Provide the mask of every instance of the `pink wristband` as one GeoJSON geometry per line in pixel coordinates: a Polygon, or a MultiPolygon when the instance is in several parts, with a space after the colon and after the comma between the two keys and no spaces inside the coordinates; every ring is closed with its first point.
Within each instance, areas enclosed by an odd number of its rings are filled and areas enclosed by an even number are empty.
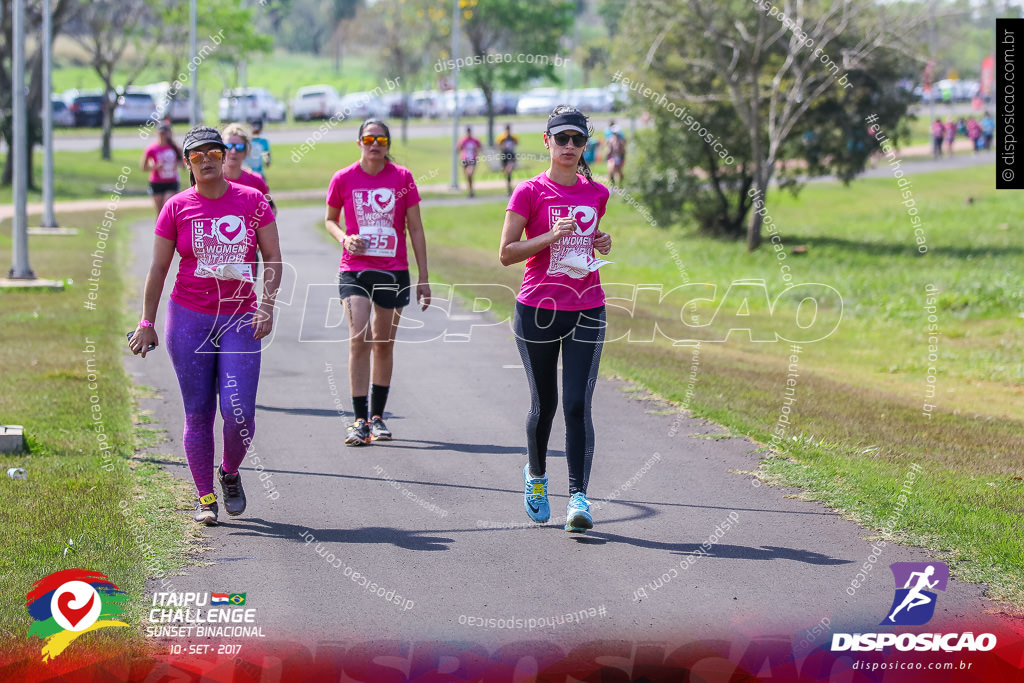
{"type": "Polygon", "coordinates": [[[145,328],[149,327],[153,327],[153,323],[145,319],[143,319],[138,323],[138,327],[145,328]]]}

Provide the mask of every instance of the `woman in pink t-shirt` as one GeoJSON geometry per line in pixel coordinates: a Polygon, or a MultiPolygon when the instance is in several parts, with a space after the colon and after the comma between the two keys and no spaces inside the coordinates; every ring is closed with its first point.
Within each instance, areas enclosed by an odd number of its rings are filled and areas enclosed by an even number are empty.
{"type": "Polygon", "coordinates": [[[477,162],[478,151],[482,148],[482,143],[472,135],[471,128],[467,127],[465,136],[459,140],[457,146],[460,151],[461,160],[468,186],[468,196],[474,198],[473,179],[477,162]]]}
{"type": "Polygon", "coordinates": [[[162,123],[158,130],[160,140],[145,149],[140,166],[143,171],[150,171],[149,184],[155,207],[158,214],[166,201],[180,190],[178,169],[184,166],[180,151],[172,139],[170,124],[162,123]]]}
{"type": "Polygon", "coordinates": [[[154,325],[164,285],[175,251],[181,258],[164,325],[167,348],[181,391],[185,414],[183,445],[199,499],[194,520],[207,525],[217,524],[218,506],[213,490],[214,458],[214,426],[218,404],[223,418],[223,458],[217,470],[227,514],[234,516],[245,511],[246,502],[238,471],[255,433],[255,402],[260,369],[261,340],[272,332],[275,298],[281,281],[281,260],[276,223],[262,192],[226,181],[223,170],[225,144],[216,129],[202,126],[191,129],[182,143],[193,187],[171,197],[160,212],[155,229],[153,259],[145,285],[143,316],[129,343],[133,352],[143,356],[160,343],[154,325]],[[262,301],[256,302],[254,269],[257,247],[262,254],[265,267],[262,301]]]}
{"type": "Polygon", "coordinates": [[[558,403],[557,369],[560,350],[562,357],[562,386],[570,496],[565,531],[582,532],[594,526],[586,494],[594,448],[594,434],[591,406],[605,332],[605,299],[597,269],[608,262],[594,257],[594,250],[605,256],[611,249],[611,236],[598,228],[609,197],[609,189],[594,181],[583,155],[590,132],[589,121],[577,108],[559,105],[549,117],[543,143],[550,153],[550,167],[543,173],[517,186],[509,202],[502,231],[499,257],[503,266],[526,261],[524,280],[516,304],[514,332],[531,391],[532,402],[526,430],[529,463],[524,466],[524,506],[531,520],[542,523],[550,518],[547,490],[546,462],[547,444],[558,403]]]}
{"type": "Polygon", "coordinates": [[[348,427],[345,442],[346,446],[361,446],[376,440],[390,440],[393,435],[382,420],[392,378],[394,341],[402,309],[410,302],[410,280],[405,236],[412,242],[418,272],[415,297],[425,311],[430,303],[426,246],[419,205],[420,199],[413,175],[405,168],[397,165],[389,157],[390,131],[383,122],[371,118],[360,126],[357,139],[361,152],[359,161],[335,173],[329,184],[325,228],[343,247],[339,277],[339,290],[349,327],[349,376],[355,421],[348,427]]]}
{"type": "Polygon", "coordinates": [[[240,184],[255,188],[264,194],[276,217],[276,206],[270,196],[269,188],[263,176],[243,167],[251,148],[250,131],[244,124],[236,123],[231,123],[221,132],[227,148],[224,166],[224,177],[231,182],[240,184]]]}

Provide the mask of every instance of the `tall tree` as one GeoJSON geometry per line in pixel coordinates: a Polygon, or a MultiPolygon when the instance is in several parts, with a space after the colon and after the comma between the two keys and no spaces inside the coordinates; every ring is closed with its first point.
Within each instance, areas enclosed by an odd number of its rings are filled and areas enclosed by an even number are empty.
{"type": "MultiPolygon", "coordinates": [[[[698,132],[709,133],[699,144],[712,148],[712,137],[726,144],[737,165],[724,171],[725,181],[715,187],[719,204],[728,201],[736,208],[732,215],[722,214],[719,221],[727,228],[736,218],[747,216],[746,234],[749,251],[760,246],[763,211],[749,212],[748,192],[764,201],[781,162],[807,132],[808,112],[824,99],[832,98],[843,111],[851,112],[881,96],[892,84],[867,77],[878,64],[895,61],[881,53],[914,50],[900,38],[923,20],[903,6],[876,5],[858,0],[784,0],[776,5],[768,1],[728,0],[710,5],[697,0],[639,0],[622,18],[619,47],[634,61],[629,73],[666,96],[676,112],[685,106],[698,116],[698,132]],[[854,89],[873,88],[867,101],[854,89]],[[650,27],[658,27],[652,42],[650,27]]],[[[639,101],[663,119],[668,112],[662,103],[645,102],[642,96],[639,101]]],[[[905,60],[917,69],[920,50],[905,60]]],[[[902,113],[896,110],[896,118],[883,121],[894,129],[902,113]]],[[[701,165],[706,173],[721,165],[720,161],[701,165]]],[[[698,144],[691,133],[688,144],[698,144]]],[[[861,167],[868,154],[860,156],[861,167]]]]}
{"type": "Polygon", "coordinates": [[[378,61],[378,74],[385,79],[397,80],[403,100],[401,136],[403,143],[407,138],[410,90],[422,74],[434,75],[428,60],[443,48],[444,42],[450,34],[449,5],[445,0],[380,0],[367,9],[369,24],[381,57],[378,61]]]}
{"type": "Polygon", "coordinates": [[[113,120],[113,111],[116,105],[115,70],[120,70],[124,77],[124,87],[129,86],[145,68],[153,56],[158,37],[158,14],[147,0],[91,0],[83,3],[80,15],[86,30],[75,38],[89,52],[91,64],[103,83],[104,91],[102,106],[102,138],[101,155],[104,160],[111,159],[111,139],[113,120]]]}
{"type": "MultiPolygon", "coordinates": [[[[28,78],[28,90],[26,100],[28,119],[26,142],[27,148],[28,171],[27,186],[34,191],[33,147],[41,141],[42,128],[39,114],[43,106],[41,41],[34,41],[35,49],[27,56],[28,78]]],[[[12,24],[11,18],[12,0],[0,0],[0,83],[10,84],[14,78],[11,72],[12,24]]],[[[12,131],[12,92],[10,87],[0,89],[0,131],[10,150],[13,146],[12,131]]],[[[52,35],[54,39],[62,32],[66,23],[73,15],[78,6],[76,0],[56,0],[52,5],[52,35]]],[[[26,31],[28,35],[41,34],[42,12],[42,2],[27,2],[26,13],[26,31]]],[[[0,185],[11,185],[14,155],[7,154],[5,160],[0,185]]]]}
{"type": "Polygon", "coordinates": [[[534,0],[527,2],[516,0],[459,0],[463,11],[463,28],[470,45],[470,56],[479,64],[466,69],[471,78],[482,91],[486,102],[488,121],[488,145],[494,145],[494,92],[499,88],[514,90],[520,88],[531,79],[542,77],[555,78],[553,57],[559,54],[561,40],[570,28],[578,8],[577,0],[534,0]]]}

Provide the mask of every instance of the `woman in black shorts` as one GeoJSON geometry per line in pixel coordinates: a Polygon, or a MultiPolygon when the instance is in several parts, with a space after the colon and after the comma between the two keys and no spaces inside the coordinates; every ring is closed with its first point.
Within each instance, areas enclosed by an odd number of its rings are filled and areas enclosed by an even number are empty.
{"type": "Polygon", "coordinates": [[[171,126],[167,123],[162,123],[159,127],[159,140],[145,150],[140,164],[143,171],[150,171],[149,183],[150,187],[150,193],[153,198],[155,208],[158,214],[166,201],[180,190],[178,168],[185,168],[181,152],[173,140],[171,133],[171,126]]]}
{"type": "Polygon", "coordinates": [[[339,291],[349,325],[349,375],[355,421],[348,427],[345,442],[347,446],[360,446],[375,440],[389,440],[393,435],[382,420],[391,382],[395,336],[402,308],[409,303],[411,290],[406,243],[406,232],[412,244],[418,272],[415,297],[425,311],[432,295],[429,287],[425,237],[419,207],[420,198],[413,176],[406,168],[396,165],[389,156],[390,131],[382,121],[369,119],[360,126],[357,140],[361,153],[359,161],[335,173],[330,182],[327,199],[326,229],[343,247],[339,278],[339,291]],[[339,222],[344,210],[344,227],[339,222]]]}

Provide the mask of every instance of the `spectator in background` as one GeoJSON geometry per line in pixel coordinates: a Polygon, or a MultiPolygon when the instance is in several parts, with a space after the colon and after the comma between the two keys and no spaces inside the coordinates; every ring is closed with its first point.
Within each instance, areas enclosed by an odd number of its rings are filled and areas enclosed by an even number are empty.
{"type": "Polygon", "coordinates": [[[173,140],[170,123],[164,122],[158,128],[159,140],[145,149],[141,162],[141,170],[150,171],[149,184],[155,207],[158,214],[168,199],[180,191],[180,186],[178,169],[185,167],[181,152],[173,140]]]}
{"type": "Polygon", "coordinates": [[[967,120],[966,125],[967,136],[971,143],[971,148],[974,153],[977,153],[981,148],[981,126],[973,116],[967,120]]]}
{"type": "Polygon", "coordinates": [[[249,155],[246,159],[246,164],[252,171],[265,177],[265,172],[264,167],[269,168],[271,161],[270,142],[261,136],[263,122],[258,120],[252,124],[252,134],[250,140],[250,148],[249,155]]]}
{"type": "Polygon", "coordinates": [[[471,128],[467,126],[465,136],[459,141],[457,146],[461,154],[461,160],[468,186],[468,197],[474,197],[473,178],[477,161],[477,156],[479,151],[482,147],[482,143],[472,135],[471,128]]]}
{"type": "Polygon", "coordinates": [[[507,123],[504,134],[497,141],[501,154],[501,162],[503,171],[506,177],[508,196],[512,194],[511,176],[516,167],[516,149],[518,144],[518,140],[511,132],[511,126],[507,123]]]}
{"type": "Polygon", "coordinates": [[[947,153],[951,158],[953,155],[953,146],[956,138],[957,130],[957,126],[952,117],[948,117],[944,127],[945,140],[947,147],[947,153]]]}
{"type": "Polygon", "coordinates": [[[605,151],[609,180],[612,185],[616,184],[616,178],[618,178],[618,184],[621,185],[623,181],[623,173],[626,145],[625,137],[617,125],[612,120],[605,136],[605,151]]]}
{"type": "Polygon", "coordinates": [[[980,123],[983,149],[987,150],[991,149],[991,147],[994,135],[994,121],[990,114],[986,111],[983,116],[980,123]]]}
{"type": "Polygon", "coordinates": [[[931,126],[931,130],[933,145],[933,155],[936,160],[942,157],[942,149],[944,137],[944,127],[940,118],[936,118],[931,126]]]}

